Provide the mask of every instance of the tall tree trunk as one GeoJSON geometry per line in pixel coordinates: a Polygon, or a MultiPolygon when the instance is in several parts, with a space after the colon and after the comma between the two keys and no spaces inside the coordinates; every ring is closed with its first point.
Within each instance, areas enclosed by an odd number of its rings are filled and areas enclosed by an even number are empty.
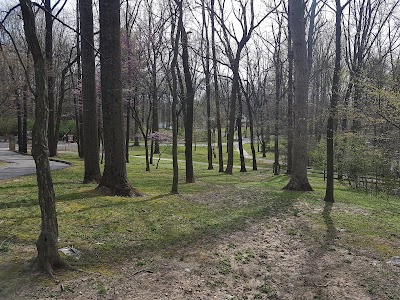
{"type": "Polygon", "coordinates": [[[36,33],[36,26],[31,2],[28,0],[20,0],[21,9],[23,18],[25,35],[26,40],[34,61],[35,87],[35,123],[33,127],[33,137],[32,154],[35,161],[37,178],[39,203],[41,211],[41,231],[38,239],[36,245],[38,253],[37,260],[37,267],[53,276],[53,269],[65,266],[59,255],[57,247],[58,235],[58,225],[56,212],[55,195],[52,180],[47,152],[47,132],[48,106],[46,84],[46,67],[45,62],[36,33]]]}
{"type": "Polygon", "coordinates": [[[83,183],[99,182],[101,178],[99,159],[99,148],[97,111],[96,92],[95,56],[93,47],[94,43],[92,0],[80,0],[81,32],[82,37],[81,40],[82,77],[82,90],[83,112],[83,123],[84,135],[83,139],[85,152],[84,159],[84,165],[85,167],[83,183]]]}
{"type": "Polygon", "coordinates": [[[233,143],[234,145],[234,132],[236,117],[236,100],[238,91],[239,77],[239,57],[236,62],[231,63],[231,69],[233,73],[233,77],[231,90],[230,103],[229,122],[227,142],[228,157],[227,164],[225,171],[226,174],[232,174],[233,172],[234,148],[233,143]]]}
{"type": "MultiPolygon", "coordinates": [[[[290,24],[290,20],[288,23],[288,75],[287,98],[288,102],[287,113],[287,120],[288,124],[287,133],[287,170],[286,174],[291,174],[292,168],[293,152],[292,154],[293,144],[293,60],[292,37],[290,24]]],[[[290,16],[290,12],[288,14],[290,18],[290,16]]],[[[290,7],[289,5],[289,11],[290,7]]]]}
{"type": "Polygon", "coordinates": [[[47,86],[49,111],[48,124],[48,136],[49,156],[52,157],[57,155],[57,145],[56,138],[54,133],[55,127],[55,97],[54,93],[55,83],[55,74],[53,62],[53,20],[52,13],[51,0],[44,0],[45,14],[45,22],[46,26],[45,43],[45,48],[47,71],[47,86]]]}
{"type": "Polygon", "coordinates": [[[202,0],[202,40],[205,40],[205,45],[206,57],[202,59],[203,65],[203,69],[205,74],[206,96],[207,123],[207,146],[208,170],[213,170],[212,158],[213,160],[212,151],[213,147],[212,142],[211,113],[211,98],[210,75],[210,65],[209,36],[205,10],[206,10],[205,4],[205,0],[202,0]]]}
{"type": "MultiPolygon", "coordinates": [[[[279,45],[275,45],[275,51],[274,55],[275,65],[275,111],[274,134],[274,154],[273,175],[280,175],[279,150],[279,110],[281,94],[282,69],[282,64],[280,58],[280,50],[279,45]]],[[[280,41],[280,30],[279,32],[279,43],[280,41]]]]}
{"type": "Polygon", "coordinates": [[[130,185],[127,178],[124,142],[124,130],[121,77],[121,55],[120,32],[120,2],[111,0],[100,0],[99,4],[100,10],[100,46],[101,54],[100,58],[101,68],[101,86],[104,135],[105,163],[104,172],[99,184],[98,189],[106,188],[107,192],[113,195],[128,196],[142,195],[130,185]]]}
{"type": "Polygon", "coordinates": [[[336,0],[336,18],[335,35],[336,39],[335,56],[335,65],[332,83],[332,93],[330,107],[330,114],[327,125],[327,171],[326,192],[325,196],[324,201],[330,202],[334,202],[334,137],[335,123],[337,122],[336,117],[337,104],[339,99],[340,80],[341,64],[341,21],[342,9],[340,2],[340,0],[336,0]]]}
{"type": "MultiPolygon", "coordinates": [[[[178,117],[177,113],[178,93],[177,65],[177,63],[179,52],[179,41],[181,34],[180,26],[176,26],[175,18],[173,18],[171,29],[171,45],[173,49],[173,57],[171,62],[170,69],[172,80],[172,96],[173,98],[171,110],[173,136],[172,141],[172,149],[173,171],[173,178],[171,192],[173,194],[178,194],[178,180],[179,178],[178,159],[177,155],[178,151],[178,145],[177,141],[178,137],[178,117]],[[174,37],[175,28],[176,28],[176,32],[174,37]]],[[[181,23],[182,14],[179,13],[179,19],[178,23],[181,23]]],[[[182,8],[182,2],[178,2],[179,10],[182,8]]]]}
{"type": "MultiPolygon", "coordinates": [[[[81,99],[78,95],[74,97],[74,110],[75,114],[76,132],[76,138],[78,149],[78,154],[80,158],[84,158],[84,149],[83,140],[82,112],[81,99]]],[[[80,43],[81,37],[79,33],[80,31],[80,17],[79,0],[76,3],[76,16],[77,32],[76,36],[77,68],[77,82],[76,87],[78,87],[81,80],[81,50],[80,43]]]]}
{"type": "MultiPolygon", "coordinates": [[[[182,62],[184,70],[185,81],[186,91],[186,107],[185,130],[185,150],[186,172],[186,183],[194,183],[193,156],[192,150],[193,138],[193,122],[194,114],[193,116],[194,102],[194,91],[192,79],[189,64],[188,42],[187,35],[186,31],[183,25],[182,16],[179,20],[179,25],[181,33],[182,53],[182,62]]],[[[184,15],[183,14],[182,8],[180,5],[180,14],[184,15]]]]}
{"type": "MultiPolygon", "coordinates": [[[[152,94],[153,98],[152,100],[153,106],[153,110],[152,129],[153,133],[159,131],[159,102],[157,90],[157,70],[156,68],[157,56],[154,52],[153,58],[152,73],[152,94]]],[[[153,159],[153,154],[159,154],[160,152],[159,141],[157,140],[152,140],[151,164],[153,159]],[[153,146],[154,143],[154,148],[153,146]]],[[[156,48],[151,50],[156,51],[156,48]]]]}
{"type": "Polygon", "coordinates": [[[307,176],[307,165],[308,161],[307,144],[308,140],[307,129],[307,105],[309,78],[309,69],[307,63],[307,51],[305,37],[305,17],[304,19],[305,5],[304,0],[289,0],[290,10],[290,19],[293,38],[294,68],[294,89],[295,107],[294,125],[293,156],[292,171],[290,181],[284,188],[288,190],[305,191],[311,191],[312,189],[307,176]]]}
{"type": "Polygon", "coordinates": [[[219,172],[223,172],[224,170],[223,158],[222,137],[221,119],[220,110],[219,88],[218,83],[218,73],[215,40],[215,13],[214,8],[215,0],[211,0],[211,42],[213,62],[213,71],[214,89],[214,93],[216,109],[216,120],[217,134],[218,152],[219,172]]]}

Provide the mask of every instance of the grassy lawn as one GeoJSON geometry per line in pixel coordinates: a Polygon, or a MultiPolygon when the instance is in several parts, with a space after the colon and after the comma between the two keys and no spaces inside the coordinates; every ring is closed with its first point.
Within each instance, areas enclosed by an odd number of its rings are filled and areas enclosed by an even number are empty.
{"type": "MultiPolygon", "coordinates": [[[[315,175],[309,177],[315,191],[310,193],[285,192],[281,188],[289,181],[286,175],[274,176],[268,170],[250,171],[241,174],[236,168],[232,176],[219,173],[215,170],[207,171],[205,164],[195,164],[195,184],[184,184],[184,163],[180,163],[180,195],[170,195],[172,176],[172,166],[170,160],[161,160],[158,169],[152,168],[151,172],[145,172],[145,159],[132,157],[144,153],[143,147],[134,147],[131,152],[131,158],[127,168],[130,182],[147,196],[136,198],[107,197],[99,195],[94,191],[95,185],[82,185],[83,161],[72,154],[64,154],[61,158],[73,163],[72,167],[52,173],[56,192],[59,227],[60,246],[73,246],[85,253],[79,261],[79,267],[89,271],[104,272],[112,265],[134,257],[143,263],[150,258],[149,254],[192,243],[203,238],[212,237],[244,228],[249,220],[255,221],[279,214],[297,214],[299,204],[318,209],[323,208],[324,181],[315,175]]],[[[26,176],[0,182],[0,295],[15,289],[27,260],[36,256],[34,244],[40,230],[40,212],[37,200],[36,176],[26,176]]],[[[336,200],[331,216],[335,226],[349,233],[342,242],[347,247],[367,251],[372,251],[383,258],[399,255],[400,209],[400,198],[384,195],[371,195],[352,190],[344,185],[337,185],[336,200]]],[[[206,163],[206,147],[196,147],[195,161],[206,163]]],[[[324,219],[318,212],[307,216],[318,228],[324,226],[324,219]]],[[[161,157],[169,159],[170,146],[161,157]]],[[[179,158],[183,159],[183,146],[179,150],[179,158]]],[[[238,164],[237,154],[234,163],[238,164]]]]}
{"type": "MultiPolygon", "coordinates": [[[[207,146],[197,146],[193,148],[193,158],[194,162],[200,163],[207,164],[207,146]]],[[[163,160],[164,158],[169,159],[171,158],[172,146],[160,145],[160,152],[162,152],[161,157],[163,160]]],[[[145,149],[143,145],[138,147],[131,147],[130,156],[145,156],[145,149]]],[[[178,160],[185,160],[185,146],[178,146],[178,160]]],[[[272,164],[261,160],[257,162],[257,166],[261,168],[272,168],[272,164]]],[[[234,165],[240,166],[240,159],[239,154],[236,150],[234,153],[234,165]]],[[[213,155],[213,164],[218,166],[218,150],[216,146],[215,151],[215,158],[213,155]]],[[[226,164],[227,160],[226,144],[223,144],[223,154],[224,164],[226,164]]],[[[251,159],[245,159],[245,163],[248,170],[251,170],[252,163],[251,159]]],[[[250,144],[244,144],[244,148],[251,156],[250,144]]],[[[273,159],[273,153],[267,153],[266,159],[273,159]]],[[[157,153],[154,157],[155,166],[159,157],[159,156],[157,153]]],[[[262,152],[257,153],[257,158],[262,158],[262,152]]]]}

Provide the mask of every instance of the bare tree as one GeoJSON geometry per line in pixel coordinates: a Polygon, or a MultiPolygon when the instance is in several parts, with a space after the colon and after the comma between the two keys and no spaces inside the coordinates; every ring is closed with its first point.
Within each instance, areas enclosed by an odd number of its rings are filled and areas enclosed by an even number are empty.
{"type": "Polygon", "coordinates": [[[94,43],[92,0],[79,0],[81,20],[81,48],[82,70],[82,88],[83,110],[83,126],[84,136],[83,140],[85,149],[84,162],[85,169],[83,183],[99,182],[101,177],[99,159],[99,148],[97,111],[96,92],[95,56],[93,47],[94,43]]]}
{"type": "Polygon", "coordinates": [[[41,231],[38,239],[36,245],[38,253],[37,260],[37,267],[52,275],[55,268],[64,267],[67,265],[61,260],[57,247],[58,239],[58,225],[56,212],[55,195],[52,180],[47,152],[47,135],[48,103],[46,85],[46,66],[36,31],[35,19],[30,0],[20,0],[20,4],[23,18],[25,35],[29,50],[33,57],[35,73],[35,122],[32,135],[33,139],[32,150],[32,154],[36,164],[39,203],[41,210],[41,231]]]}
{"type": "Polygon", "coordinates": [[[333,75],[332,86],[332,92],[330,104],[330,111],[328,120],[327,125],[327,132],[326,136],[327,146],[327,171],[326,192],[325,196],[324,201],[330,202],[334,202],[334,136],[335,124],[337,121],[336,117],[337,111],[337,106],[339,101],[340,93],[340,83],[341,61],[341,34],[342,12],[344,8],[348,3],[343,6],[341,6],[340,0],[336,0],[335,23],[335,66],[333,75]]]}
{"type": "Polygon", "coordinates": [[[294,127],[293,154],[292,171],[290,181],[284,188],[288,190],[305,191],[310,191],[312,188],[308,180],[307,173],[307,164],[308,160],[307,145],[308,136],[307,129],[307,107],[309,76],[309,70],[307,62],[307,50],[305,36],[305,20],[304,16],[305,8],[305,4],[304,0],[290,0],[289,3],[290,8],[289,13],[289,23],[290,21],[293,37],[294,78],[294,127]]]}
{"type": "Polygon", "coordinates": [[[141,194],[129,184],[127,177],[124,143],[124,135],[123,112],[122,97],[121,74],[121,55],[120,32],[120,7],[119,2],[108,0],[100,0],[100,42],[101,84],[102,104],[104,133],[105,165],[103,175],[99,184],[98,189],[106,188],[107,192],[114,195],[127,196],[137,196],[141,194]]]}
{"type": "Polygon", "coordinates": [[[193,115],[194,103],[194,88],[192,75],[190,70],[189,59],[188,35],[184,26],[183,21],[183,0],[182,0],[178,6],[180,15],[178,22],[178,26],[181,34],[182,56],[182,63],[184,71],[185,85],[186,90],[185,105],[186,108],[185,113],[185,151],[186,173],[186,183],[194,183],[193,156],[193,152],[192,148],[193,144],[193,121],[194,113],[193,115]]]}
{"type": "Polygon", "coordinates": [[[242,30],[241,37],[239,37],[227,27],[224,11],[226,2],[219,0],[219,6],[221,15],[217,18],[222,30],[222,35],[220,38],[224,46],[225,52],[229,61],[229,67],[233,73],[230,97],[230,101],[229,122],[227,142],[228,150],[228,159],[225,171],[226,174],[232,174],[233,166],[233,159],[234,149],[233,145],[234,139],[234,132],[236,117],[236,102],[239,89],[239,69],[241,54],[242,50],[250,39],[253,32],[269,15],[274,9],[267,13],[258,21],[255,20],[254,5],[254,0],[246,1],[238,1],[239,11],[235,15],[236,20],[239,22],[242,30]],[[235,50],[231,42],[234,41],[236,50],[235,50]]]}

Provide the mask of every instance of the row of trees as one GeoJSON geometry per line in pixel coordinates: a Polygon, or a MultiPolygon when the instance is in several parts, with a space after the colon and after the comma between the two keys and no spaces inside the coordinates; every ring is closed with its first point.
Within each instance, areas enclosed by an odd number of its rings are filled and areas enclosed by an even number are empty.
{"type": "Polygon", "coordinates": [[[32,153],[38,165],[39,198],[42,211],[42,232],[37,243],[39,266],[51,273],[53,268],[63,265],[56,252],[57,228],[54,193],[49,172],[47,155],[56,156],[61,119],[74,116],[80,154],[85,164],[84,183],[99,182],[98,189],[109,194],[128,196],[141,195],[128,183],[126,171],[129,143],[133,133],[135,146],[139,144],[139,136],[143,136],[146,152],[146,171],[150,170],[153,154],[160,152],[157,136],[162,122],[172,129],[173,174],[172,193],[178,193],[178,166],[177,153],[179,128],[184,128],[186,168],[186,182],[194,183],[192,148],[195,124],[207,133],[208,169],[213,169],[213,133],[215,129],[219,171],[232,175],[236,133],[240,151],[241,172],[247,171],[244,158],[242,125],[243,115],[249,122],[253,171],[257,169],[255,142],[259,141],[264,157],[270,136],[274,137],[274,174],[279,175],[283,152],[287,153],[286,165],[290,180],[285,189],[303,191],[312,190],[307,177],[309,147],[322,142],[326,125],[326,158],[319,161],[328,168],[326,201],[334,202],[333,183],[335,171],[339,177],[349,175],[333,158],[357,151],[349,147],[334,148],[338,136],[346,135],[340,142],[352,146],[351,136],[355,136],[365,144],[373,143],[375,149],[382,149],[390,162],[396,163],[400,127],[398,93],[399,33],[396,26],[397,2],[390,0],[350,0],[345,3],[313,0],[309,3],[292,0],[288,2],[245,0],[230,2],[219,0],[203,0],[192,3],[182,0],[126,0],[121,3],[109,0],[99,0],[99,11],[91,0],[79,0],[76,8],[68,7],[66,1],[36,3],[29,0],[21,0],[14,6],[10,5],[2,17],[0,36],[2,73],[1,96],[2,118],[17,115],[19,150],[27,152],[27,120],[34,107],[35,117],[32,153]],[[100,174],[99,157],[100,140],[104,141],[105,159],[104,173],[100,174]],[[223,161],[223,134],[226,138],[227,162],[223,161]],[[76,20],[68,19],[66,12],[76,11],[76,20]]]}

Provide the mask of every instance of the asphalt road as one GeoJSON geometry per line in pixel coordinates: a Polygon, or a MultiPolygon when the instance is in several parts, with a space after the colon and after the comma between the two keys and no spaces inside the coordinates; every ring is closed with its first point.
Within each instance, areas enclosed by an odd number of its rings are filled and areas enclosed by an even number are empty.
{"type": "MultiPolygon", "coordinates": [[[[22,155],[8,150],[8,143],[0,142],[0,161],[11,163],[5,167],[0,169],[0,180],[12,178],[27,175],[36,174],[36,168],[35,163],[32,157],[28,155],[22,155]]],[[[62,169],[67,167],[70,165],[60,162],[50,161],[50,166],[51,170],[62,169]]]]}

